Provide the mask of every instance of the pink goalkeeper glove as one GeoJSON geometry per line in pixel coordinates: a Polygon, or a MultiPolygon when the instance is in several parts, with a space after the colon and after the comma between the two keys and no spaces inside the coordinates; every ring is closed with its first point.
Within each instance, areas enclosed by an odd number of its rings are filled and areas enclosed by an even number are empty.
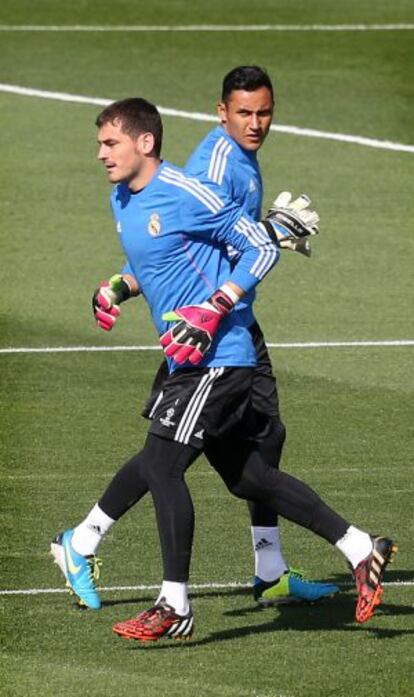
{"type": "Polygon", "coordinates": [[[206,301],[199,305],[184,306],[175,310],[163,314],[162,319],[166,321],[178,321],[175,325],[160,337],[160,341],[166,356],[173,357],[177,364],[182,364],[188,361],[195,366],[200,362],[210,348],[221,321],[233,308],[235,303],[223,290],[219,289],[206,301]]]}
{"type": "Polygon", "coordinates": [[[120,314],[119,304],[129,298],[131,292],[128,283],[119,275],[115,275],[108,281],[103,281],[95,292],[92,299],[92,306],[95,318],[98,326],[106,331],[111,331],[120,314]]]}

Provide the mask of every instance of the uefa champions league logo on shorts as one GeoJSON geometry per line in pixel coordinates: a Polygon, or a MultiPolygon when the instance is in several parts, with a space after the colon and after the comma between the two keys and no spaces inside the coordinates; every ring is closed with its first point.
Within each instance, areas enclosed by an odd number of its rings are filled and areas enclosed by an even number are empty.
{"type": "Polygon", "coordinates": [[[166,417],[162,418],[160,418],[160,422],[165,426],[168,427],[175,426],[175,422],[171,421],[171,419],[173,416],[175,412],[174,408],[169,408],[166,413],[166,417]]]}

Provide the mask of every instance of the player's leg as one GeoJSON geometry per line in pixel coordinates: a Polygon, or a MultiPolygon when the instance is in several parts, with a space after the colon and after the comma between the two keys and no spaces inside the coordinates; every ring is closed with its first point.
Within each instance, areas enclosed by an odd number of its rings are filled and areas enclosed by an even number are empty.
{"type": "Polygon", "coordinates": [[[194,526],[194,512],[191,497],[184,477],[187,470],[199,455],[201,451],[189,445],[165,439],[149,433],[144,449],[145,459],[143,473],[147,480],[154,503],[160,540],[163,568],[163,584],[159,596],[174,607],[179,614],[186,614],[189,608],[186,585],[188,581],[194,526]],[[170,584],[173,591],[172,584],[183,585],[182,589],[177,588],[178,593],[175,597],[165,590],[170,584]]]}
{"type": "MultiPolygon", "coordinates": [[[[256,601],[265,605],[281,603],[290,603],[312,601],[332,595],[340,589],[331,583],[316,583],[308,579],[296,569],[289,567],[282,553],[280,529],[277,515],[263,503],[250,501],[248,505],[251,521],[251,532],[255,564],[255,578],[253,588],[253,594],[256,601]]],[[[270,358],[260,326],[255,322],[249,329],[254,343],[257,359],[257,365],[254,372],[251,394],[251,407],[249,414],[251,425],[252,439],[263,459],[268,465],[278,469],[286,436],[286,430],[281,418],[277,385],[270,358]]]]}
{"type": "MultiPolygon", "coordinates": [[[[76,594],[81,604],[98,610],[101,604],[94,582],[99,578],[100,561],[95,556],[99,545],[115,522],[148,492],[148,486],[140,471],[141,453],[137,453],[120,468],[101,497],[85,517],[75,528],[59,533],[51,543],[51,554],[61,570],[71,591],[77,590],[76,594]],[[69,567],[79,569],[75,578],[69,567]],[[76,564],[71,564],[71,560],[77,560],[76,564]]],[[[143,411],[143,416],[149,417],[159,396],[163,382],[168,376],[167,362],[163,360],[154,379],[150,397],[143,411]]]]}
{"type": "Polygon", "coordinates": [[[252,369],[214,368],[180,370],[169,376],[163,385],[162,395],[154,407],[149,434],[143,451],[144,459],[143,475],[148,484],[154,503],[160,539],[163,563],[163,582],[159,596],[154,606],[137,617],[114,625],[114,631],[119,635],[144,641],[154,641],[173,633],[175,638],[188,637],[192,631],[192,616],[187,595],[187,585],[191,554],[193,527],[193,508],[184,477],[186,471],[202,450],[207,433],[216,433],[226,423],[236,420],[235,414],[239,408],[242,414],[248,404],[252,369]]]}
{"type": "Polygon", "coordinates": [[[147,481],[153,498],[159,532],[163,565],[163,582],[156,602],[150,609],[140,613],[136,617],[115,624],[112,631],[125,638],[132,638],[142,641],[155,641],[164,637],[172,637],[176,639],[190,639],[193,629],[193,614],[189,603],[187,591],[194,525],[194,514],[192,502],[184,477],[186,471],[198,456],[200,451],[190,446],[149,433],[142,454],[142,472],[147,481]]]}
{"type": "MultiPolygon", "coordinates": [[[[270,527],[257,527],[262,533],[262,538],[257,541],[255,547],[255,564],[256,572],[253,590],[255,599],[263,605],[268,605],[284,603],[313,602],[325,597],[329,597],[340,591],[334,583],[318,582],[307,579],[299,572],[281,565],[278,569],[277,564],[279,555],[277,554],[278,546],[270,544],[279,528],[270,527]]],[[[207,439],[205,446],[206,457],[232,492],[234,484],[234,473],[238,472],[242,458],[235,443],[244,441],[234,430],[231,437],[218,439],[207,439]]],[[[270,507],[261,499],[257,502],[257,507],[271,512],[274,520],[276,512],[274,506],[270,507]]],[[[251,442],[248,447],[252,447],[251,442]]]]}
{"type": "MultiPolygon", "coordinates": [[[[142,475],[140,466],[143,455],[139,452],[123,465],[113,478],[104,493],[83,521],[74,529],[73,538],[73,545],[77,552],[84,555],[94,555],[100,543],[114,523],[118,521],[124,514],[148,492],[148,485],[142,475]]],[[[154,379],[150,397],[143,411],[143,415],[149,417],[160,394],[162,385],[168,376],[167,362],[163,360],[154,379]]]]}
{"type": "Polygon", "coordinates": [[[66,579],[68,588],[76,595],[80,604],[93,609],[98,609],[102,606],[96,587],[96,582],[99,578],[100,561],[96,556],[97,548],[114,523],[133,505],[147,493],[148,485],[142,475],[140,466],[143,458],[142,452],[133,456],[116,474],[100,499],[93,507],[84,520],[75,527],[58,534],[51,544],[51,553],[66,579]]]}
{"type": "MultiPolygon", "coordinates": [[[[278,469],[286,436],[286,431],[281,419],[276,379],[274,375],[270,358],[260,326],[256,321],[249,329],[256,350],[257,364],[254,373],[251,394],[251,406],[250,415],[255,421],[251,428],[256,445],[264,460],[269,465],[278,469]]],[[[277,581],[289,568],[283,556],[277,515],[262,502],[250,501],[248,505],[251,523],[251,533],[255,564],[255,588],[254,593],[256,600],[258,585],[262,581],[277,581]]]]}
{"type": "Polygon", "coordinates": [[[312,531],[325,539],[342,552],[352,568],[358,592],[356,611],[357,622],[364,622],[372,616],[376,606],[380,604],[382,592],[381,580],[386,567],[391,559],[396,547],[391,539],[383,537],[374,537],[352,525],[325,503],[309,486],[297,479],[283,472],[278,471],[265,464],[257,450],[249,449],[241,441],[233,449],[235,459],[227,480],[227,484],[231,492],[240,498],[260,500],[286,518],[312,531]]]}
{"type": "MultiPolygon", "coordinates": [[[[260,436],[257,440],[257,445],[263,457],[268,464],[278,467],[285,438],[285,428],[280,419],[276,382],[262,332],[259,326],[256,322],[250,329],[255,346],[258,364],[254,372],[252,388],[252,399],[258,410],[258,418],[261,424],[255,424],[255,431],[261,430],[260,436]]],[[[275,582],[286,572],[288,567],[282,555],[277,516],[262,503],[248,502],[251,521],[251,530],[255,561],[255,576],[266,580],[275,582]]],[[[162,395],[163,386],[168,376],[167,363],[164,359],[158,370],[152,388],[150,397],[141,414],[152,420],[162,395]]],[[[220,468],[225,465],[226,444],[225,439],[221,448],[218,444],[217,456],[214,447],[211,452],[211,463],[220,475],[220,468]]]]}

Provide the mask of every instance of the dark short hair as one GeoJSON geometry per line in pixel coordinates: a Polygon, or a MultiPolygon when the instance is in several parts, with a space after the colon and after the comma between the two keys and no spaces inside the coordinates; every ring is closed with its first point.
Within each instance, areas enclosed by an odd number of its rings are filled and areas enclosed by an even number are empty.
{"type": "Polygon", "coordinates": [[[222,87],[222,101],[226,102],[233,91],[237,90],[254,91],[264,86],[269,89],[273,100],[274,100],[273,87],[269,76],[266,71],[258,66],[252,65],[250,66],[239,66],[233,69],[224,77],[222,87]]]}
{"type": "Polygon", "coordinates": [[[142,98],[135,97],[117,101],[112,103],[101,112],[96,119],[95,123],[98,128],[100,128],[107,123],[112,123],[119,121],[123,132],[134,138],[145,132],[153,133],[154,139],[154,151],[157,157],[160,155],[162,143],[163,127],[161,117],[155,105],[142,98]]]}

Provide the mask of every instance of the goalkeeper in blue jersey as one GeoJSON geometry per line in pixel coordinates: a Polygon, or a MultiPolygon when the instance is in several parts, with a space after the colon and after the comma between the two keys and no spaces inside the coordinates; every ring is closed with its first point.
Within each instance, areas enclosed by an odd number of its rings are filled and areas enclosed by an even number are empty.
{"type": "Polygon", "coordinates": [[[98,610],[101,601],[95,587],[97,563],[94,553],[104,533],[150,489],[154,502],[160,537],[164,574],[160,594],[154,606],[134,618],[113,626],[118,635],[149,642],[165,637],[186,638],[193,633],[193,616],[187,592],[194,521],[192,503],[183,475],[211,440],[233,438],[233,460],[229,462],[225,481],[230,491],[237,497],[266,504],[269,509],[314,532],[339,548],[354,569],[358,595],[356,613],[357,622],[367,621],[380,601],[382,592],[381,577],[395,547],[389,538],[374,538],[353,526],[327,506],[306,484],[266,464],[257,446],[257,425],[252,402],[256,354],[249,326],[249,308],[234,309],[278,261],[280,249],[292,247],[314,232],[315,215],[305,207],[297,211],[287,204],[272,211],[264,222],[257,223],[228,197],[217,184],[201,182],[160,159],[162,125],[156,107],[141,99],[129,99],[109,105],[97,118],[99,156],[114,186],[111,201],[120,240],[132,274],[113,278],[96,291],[93,303],[99,325],[110,325],[119,314],[119,303],[140,292],[147,302],[169,364],[169,373],[152,411],[152,420],[143,449],[122,467],[86,520],[76,527],[57,535],[51,550],[75,595],[88,607],[98,610]],[[231,246],[240,256],[233,269],[223,251],[231,246]]]}
{"type": "MultiPolygon", "coordinates": [[[[218,112],[221,124],[208,133],[190,157],[185,167],[186,173],[216,183],[232,200],[240,205],[256,220],[260,220],[262,206],[263,188],[257,153],[268,134],[273,115],[274,103],[273,87],[268,74],[258,66],[241,66],[234,69],[224,77],[218,112]]],[[[279,529],[274,512],[261,503],[249,502],[252,540],[255,560],[255,580],[253,588],[254,598],[263,604],[303,601],[314,601],[325,596],[331,596],[339,589],[331,583],[316,583],[309,581],[297,572],[290,570],[282,554],[279,529]]],[[[269,465],[279,467],[285,436],[285,428],[280,415],[277,386],[262,331],[253,314],[254,290],[237,303],[236,311],[246,308],[249,329],[255,347],[257,360],[253,384],[253,411],[259,427],[255,435],[260,453],[269,465]]],[[[224,481],[233,457],[233,445],[231,439],[222,438],[206,443],[205,455],[224,481]]],[[[168,374],[167,365],[164,361],[157,374],[151,398],[142,415],[149,417],[168,374]]],[[[231,246],[226,252],[233,264],[237,263],[239,252],[231,246]]],[[[310,248],[303,237],[302,246],[297,250],[310,254],[310,248]]],[[[123,273],[131,273],[127,265],[123,273]]]]}

